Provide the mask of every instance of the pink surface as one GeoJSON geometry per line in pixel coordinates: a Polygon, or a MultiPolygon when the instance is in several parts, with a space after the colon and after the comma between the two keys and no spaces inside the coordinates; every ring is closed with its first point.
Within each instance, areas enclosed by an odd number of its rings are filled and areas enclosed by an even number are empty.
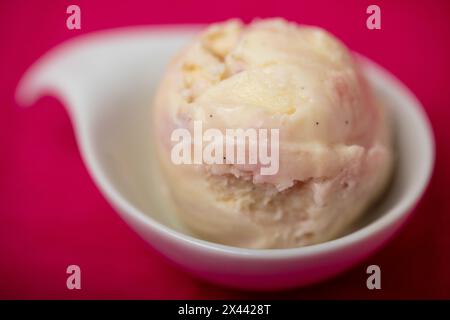
{"type": "Polygon", "coordinates": [[[5,1],[0,2],[0,292],[0,298],[236,298],[265,297],[290,298],[450,298],[450,203],[449,199],[450,171],[447,167],[450,162],[450,126],[447,122],[450,115],[450,96],[447,75],[450,70],[450,1],[376,1],[382,11],[382,30],[370,31],[365,27],[367,1],[253,1],[229,0],[218,3],[211,1],[120,1],[116,4],[109,0],[72,1],[82,8],[82,31],[70,31],[65,27],[67,1],[5,1]],[[377,254],[352,270],[330,281],[306,288],[282,293],[266,294],[233,291],[201,282],[179,270],[138,237],[118,216],[97,189],[82,163],[68,116],[59,102],[52,98],[43,98],[32,108],[22,109],[14,102],[14,91],[20,77],[29,65],[50,48],[68,39],[97,30],[130,25],[180,23],[206,23],[238,16],[248,21],[255,17],[281,16],[298,22],[325,27],[339,37],[350,47],[383,65],[407,84],[423,103],[433,125],[437,146],[437,157],[434,175],[427,192],[410,221],[396,238],[377,254]],[[379,264],[382,271],[382,291],[368,291],[365,285],[365,268],[370,264],[379,264]],[[66,267],[70,264],[78,264],[82,271],[82,289],[70,291],[66,288],[66,267]]]}

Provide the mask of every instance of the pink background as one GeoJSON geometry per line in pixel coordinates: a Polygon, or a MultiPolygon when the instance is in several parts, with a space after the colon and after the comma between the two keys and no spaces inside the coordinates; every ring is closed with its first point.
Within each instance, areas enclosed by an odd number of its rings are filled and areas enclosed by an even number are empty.
{"type": "Polygon", "coordinates": [[[234,0],[220,1],[116,1],[107,0],[71,1],[2,1],[0,5],[0,293],[0,298],[215,298],[374,298],[450,298],[450,203],[449,199],[450,127],[448,123],[450,112],[450,97],[447,77],[450,70],[450,1],[282,1],[250,1],[234,0]],[[43,98],[32,108],[22,109],[15,104],[13,93],[20,77],[29,65],[50,48],[68,39],[97,30],[130,25],[211,22],[237,16],[249,21],[254,17],[282,16],[298,22],[322,26],[334,33],[353,49],[371,58],[390,70],[408,85],[423,103],[433,125],[437,144],[437,157],[434,175],[427,192],[412,218],[398,236],[377,254],[345,274],[321,284],[287,292],[267,294],[234,291],[201,282],[179,270],[138,237],[118,216],[96,188],[82,163],[68,116],[59,102],[52,98],[43,98]],[[365,267],[370,264],[379,264],[382,270],[382,291],[368,291],[365,286],[365,267]],[[72,3],[80,5],[82,13],[82,31],[68,31],[65,25],[66,7],[72,3]],[[366,7],[374,3],[380,5],[382,12],[382,31],[370,31],[365,27],[366,7]],[[66,266],[76,264],[82,268],[82,291],[66,290],[66,266]]]}

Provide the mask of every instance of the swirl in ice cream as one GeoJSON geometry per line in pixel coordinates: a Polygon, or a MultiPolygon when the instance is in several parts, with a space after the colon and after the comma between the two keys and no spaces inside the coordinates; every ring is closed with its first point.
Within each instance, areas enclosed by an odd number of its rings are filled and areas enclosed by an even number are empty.
{"type": "Polygon", "coordinates": [[[282,248],[303,246],[323,242],[337,237],[359,217],[385,188],[391,172],[393,156],[388,118],[382,106],[377,103],[355,59],[346,47],[334,37],[320,28],[299,25],[279,19],[257,20],[247,26],[235,19],[210,26],[177,55],[169,66],[162,80],[154,105],[154,134],[160,165],[178,212],[178,216],[190,232],[204,239],[224,244],[249,248],[282,248]],[[176,165],[170,160],[171,146],[171,133],[178,128],[193,130],[194,121],[201,121],[204,128],[218,128],[223,130],[235,128],[279,128],[279,171],[272,175],[261,175],[258,165],[214,164],[176,165]]]}

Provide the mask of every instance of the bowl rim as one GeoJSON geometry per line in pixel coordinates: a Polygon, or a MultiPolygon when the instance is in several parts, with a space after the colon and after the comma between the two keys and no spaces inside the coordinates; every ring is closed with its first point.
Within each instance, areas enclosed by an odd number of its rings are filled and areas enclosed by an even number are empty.
{"type": "Polygon", "coordinates": [[[244,257],[250,259],[266,259],[270,258],[283,259],[303,257],[323,254],[345,248],[351,245],[368,239],[395,223],[408,216],[423,194],[432,176],[435,158],[435,143],[431,123],[422,105],[418,99],[405,84],[383,67],[364,56],[356,54],[357,59],[361,61],[363,72],[369,69],[388,83],[392,90],[403,96],[409,103],[410,112],[414,112],[420,121],[426,142],[425,150],[427,163],[422,166],[423,170],[417,174],[421,178],[410,187],[408,193],[400,199],[397,205],[369,224],[341,237],[324,242],[303,247],[274,249],[256,249],[235,247],[203,240],[183,233],[161,223],[142,212],[128,201],[115,189],[102,169],[100,163],[95,156],[96,152],[86,129],[75,130],[82,157],[91,176],[104,195],[125,221],[129,222],[129,218],[162,237],[172,241],[180,242],[184,245],[188,245],[193,249],[234,257],[244,257]]]}

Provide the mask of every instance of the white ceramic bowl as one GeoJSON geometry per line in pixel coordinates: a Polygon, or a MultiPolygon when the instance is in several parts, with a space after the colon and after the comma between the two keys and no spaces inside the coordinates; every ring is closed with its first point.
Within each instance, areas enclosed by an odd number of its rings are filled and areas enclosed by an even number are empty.
{"type": "Polygon", "coordinates": [[[158,182],[158,173],[151,164],[153,159],[149,125],[152,96],[167,62],[181,46],[189,40],[196,28],[189,30],[179,27],[161,29],[148,27],[122,29],[97,33],[75,39],[54,49],[34,64],[25,75],[18,88],[17,98],[23,105],[31,105],[42,93],[55,93],[67,107],[74,123],[77,139],[85,162],[94,180],[105,196],[125,221],[153,246],[185,269],[204,279],[228,286],[250,289],[284,289],[308,284],[331,277],[361,261],[385,243],[400,227],[409,216],[413,207],[421,196],[430,178],[434,160],[434,144],[429,122],[419,102],[409,90],[385,70],[365,58],[361,58],[365,74],[393,117],[395,127],[397,164],[392,185],[380,202],[352,232],[338,239],[302,248],[257,250],[225,246],[197,239],[185,233],[172,217],[170,204],[165,189],[158,182]]]}

